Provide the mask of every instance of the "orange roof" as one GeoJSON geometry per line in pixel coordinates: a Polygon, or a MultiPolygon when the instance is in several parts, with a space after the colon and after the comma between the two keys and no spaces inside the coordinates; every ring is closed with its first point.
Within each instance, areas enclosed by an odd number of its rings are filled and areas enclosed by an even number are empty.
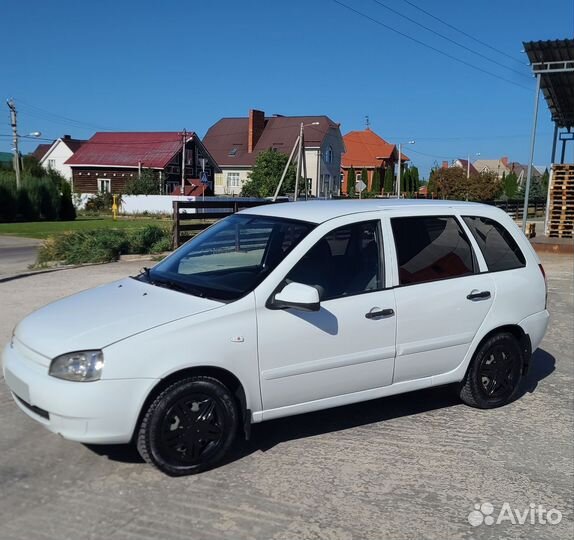
{"type": "MultiPolygon", "coordinates": [[[[389,159],[395,152],[396,146],[387,142],[371,130],[368,129],[360,131],[352,131],[343,136],[346,151],[342,158],[342,167],[371,167],[380,166],[383,159],[389,159]]],[[[407,161],[410,159],[401,153],[401,161],[407,161]]]]}

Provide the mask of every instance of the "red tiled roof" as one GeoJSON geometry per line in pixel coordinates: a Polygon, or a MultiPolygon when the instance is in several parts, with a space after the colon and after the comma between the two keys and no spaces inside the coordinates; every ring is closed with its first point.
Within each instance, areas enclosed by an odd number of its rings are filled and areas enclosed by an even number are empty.
{"type": "Polygon", "coordinates": [[[86,140],[81,140],[63,137],[61,140],[73,153],[77,152],[81,146],[87,142],[86,140]]]}
{"type": "Polygon", "coordinates": [[[39,144],[36,148],[31,154],[34,157],[39,161],[41,160],[51,147],[53,143],[42,143],[44,144],[39,144]]]}
{"type": "Polygon", "coordinates": [[[471,162],[469,168],[468,164],[468,160],[466,159],[458,159],[459,163],[460,161],[461,166],[465,171],[469,170],[469,173],[474,175],[478,175],[479,174],[477,170],[471,162]]]}
{"type": "MultiPolygon", "coordinates": [[[[373,167],[380,166],[382,159],[389,159],[395,153],[396,145],[387,142],[371,130],[368,129],[360,131],[352,131],[343,136],[346,149],[342,159],[342,167],[352,167],[356,168],[365,167],[373,167]]],[[[401,161],[407,161],[410,159],[401,152],[401,161]]]]}
{"type": "Polygon", "coordinates": [[[308,124],[318,122],[319,125],[307,125],[304,132],[306,148],[320,147],[330,129],[338,129],[338,125],[326,116],[288,116],[266,117],[264,121],[265,125],[260,137],[257,141],[252,153],[248,153],[249,117],[223,118],[210,127],[202,142],[220,166],[226,166],[251,167],[260,152],[273,148],[282,153],[290,153],[299,133],[301,122],[308,124]]]}
{"type": "MultiPolygon", "coordinates": [[[[208,191],[208,186],[202,183],[200,179],[192,179],[187,181],[184,187],[184,191],[183,195],[188,196],[201,196],[208,191]]],[[[170,195],[181,195],[181,186],[176,186],[170,195]]]]}
{"type": "MultiPolygon", "coordinates": [[[[66,165],[113,166],[136,167],[141,163],[141,167],[152,168],[164,168],[174,156],[182,148],[182,132],[97,132],[90,140],[83,144],[73,156],[66,161],[66,165]]],[[[189,131],[188,140],[195,137],[195,133],[189,131]]]]}

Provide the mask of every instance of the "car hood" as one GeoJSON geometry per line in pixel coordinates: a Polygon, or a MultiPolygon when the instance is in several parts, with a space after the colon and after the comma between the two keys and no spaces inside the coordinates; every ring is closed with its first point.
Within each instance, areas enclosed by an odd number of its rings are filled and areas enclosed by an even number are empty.
{"type": "Polygon", "coordinates": [[[81,292],[50,304],[36,311],[20,322],[15,331],[16,338],[29,348],[49,359],[65,353],[81,350],[100,349],[108,345],[169,322],[223,306],[223,303],[190,295],[156,286],[130,278],[122,280],[81,292]]]}

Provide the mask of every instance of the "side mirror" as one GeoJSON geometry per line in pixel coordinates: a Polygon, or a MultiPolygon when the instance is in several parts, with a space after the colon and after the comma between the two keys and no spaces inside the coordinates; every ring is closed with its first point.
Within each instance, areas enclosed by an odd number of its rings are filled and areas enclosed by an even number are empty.
{"type": "Polygon", "coordinates": [[[318,290],[311,286],[295,282],[287,284],[279,293],[276,293],[269,307],[272,309],[281,309],[292,308],[304,311],[319,311],[320,307],[320,300],[318,290]]]}

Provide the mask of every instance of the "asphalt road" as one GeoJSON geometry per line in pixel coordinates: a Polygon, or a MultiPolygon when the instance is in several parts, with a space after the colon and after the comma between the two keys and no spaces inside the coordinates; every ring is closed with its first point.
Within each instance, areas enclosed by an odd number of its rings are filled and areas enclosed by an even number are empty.
{"type": "MultiPolygon", "coordinates": [[[[0,383],[0,539],[203,539],[401,539],[572,538],[574,477],[574,347],[573,258],[546,254],[544,260],[550,284],[551,326],[541,348],[537,351],[520,399],[505,408],[489,411],[474,410],[459,403],[449,388],[428,390],[256,425],[251,442],[239,445],[226,464],[199,476],[175,479],[166,477],[144,464],[130,447],[88,447],[61,439],[25,416],[13,403],[4,384],[0,383]],[[532,504],[562,512],[560,524],[512,524],[508,519],[499,524],[471,526],[467,517],[479,503],[492,503],[494,512],[481,517],[497,517],[504,503],[521,513],[532,504]]],[[[6,343],[13,325],[29,311],[59,297],[135,272],[141,263],[115,263],[48,273],[0,283],[0,343],[6,343]]]]}
{"type": "Polygon", "coordinates": [[[39,246],[42,241],[36,239],[6,236],[0,236],[0,279],[8,275],[12,275],[27,271],[29,266],[35,263],[39,246]]]}

